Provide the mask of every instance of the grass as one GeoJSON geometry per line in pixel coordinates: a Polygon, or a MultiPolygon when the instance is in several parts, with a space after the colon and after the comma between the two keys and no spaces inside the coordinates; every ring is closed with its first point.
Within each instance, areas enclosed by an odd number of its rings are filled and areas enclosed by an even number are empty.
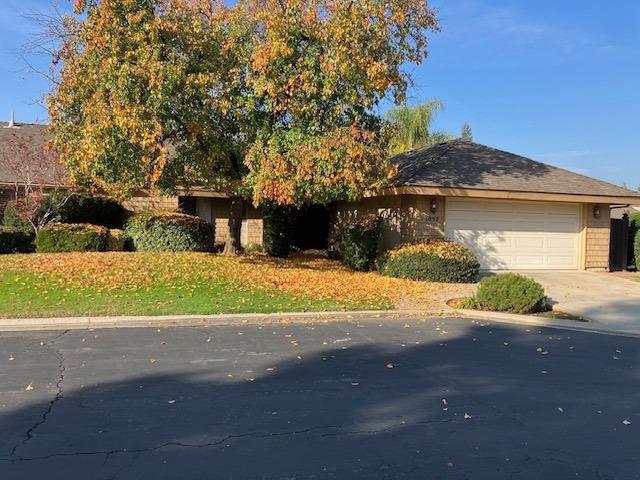
{"type": "Polygon", "coordinates": [[[447,287],[443,285],[387,278],[373,273],[349,272],[337,262],[313,257],[301,257],[288,260],[278,260],[259,255],[228,258],[216,255],[196,253],[158,254],[108,252],[94,253],[0,255],[0,317],[34,317],[100,315],[156,315],[179,314],[254,313],[378,309],[390,309],[409,298],[424,306],[435,293],[447,287]]]}

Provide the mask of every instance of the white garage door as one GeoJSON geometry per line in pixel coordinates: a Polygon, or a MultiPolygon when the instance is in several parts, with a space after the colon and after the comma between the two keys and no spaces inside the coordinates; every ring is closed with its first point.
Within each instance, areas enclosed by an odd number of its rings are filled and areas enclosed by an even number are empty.
{"type": "Polygon", "coordinates": [[[466,245],[478,256],[483,269],[499,270],[574,269],[579,269],[580,233],[580,205],[553,203],[447,198],[446,205],[445,227],[447,238],[466,245]]]}

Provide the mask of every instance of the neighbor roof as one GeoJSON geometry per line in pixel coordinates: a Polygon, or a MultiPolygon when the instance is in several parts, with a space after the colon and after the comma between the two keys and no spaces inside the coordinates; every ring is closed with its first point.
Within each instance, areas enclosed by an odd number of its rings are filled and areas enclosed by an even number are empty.
{"type": "Polygon", "coordinates": [[[33,183],[51,186],[57,186],[66,183],[66,170],[55,161],[55,155],[46,148],[49,137],[47,125],[37,124],[22,124],[16,123],[14,127],[8,127],[8,123],[0,121],[0,184],[13,183],[24,183],[27,176],[33,183]]]}
{"type": "Polygon", "coordinates": [[[521,156],[464,140],[454,140],[429,147],[416,149],[393,157],[391,161],[398,166],[398,172],[392,182],[394,186],[439,187],[501,191],[509,191],[619,197],[640,197],[640,192],[634,191],[602,181],[549,165],[521,156]]]}

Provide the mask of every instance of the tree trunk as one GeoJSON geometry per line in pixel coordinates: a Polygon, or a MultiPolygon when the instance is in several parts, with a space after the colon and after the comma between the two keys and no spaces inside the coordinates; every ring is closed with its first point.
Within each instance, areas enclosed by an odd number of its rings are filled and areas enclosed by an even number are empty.
{"type": "Polygon", "coordinates": [[[228,222],[229,236],[223,251],[223,255],[229,256],[233,256],[239,253],[241,246],[241,228],[245,207],[245,201],[240,197],[233,197],[232,196],[228,222]]]}

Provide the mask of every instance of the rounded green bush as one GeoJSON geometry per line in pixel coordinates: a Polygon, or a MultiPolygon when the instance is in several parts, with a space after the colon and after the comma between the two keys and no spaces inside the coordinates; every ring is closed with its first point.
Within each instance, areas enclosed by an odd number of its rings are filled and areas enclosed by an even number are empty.
{"type": "Polygon", "coordinates": [[[379,262],[379,272],[384,275],[399,278],[448,283],[474,283],[478,281],[480,265],[479,261],[471,251],[460,244],[439,239],[431,239],[424,242],[399,247],[388,252],[379,262]]]}
{"type": "Polygon", "coordinates": [[[35,241],[37,253],[72,252],[105,251],[108,231],[105,227],[88,224],[74,224],[52,223],[38,230],[35,241]]]}
{"type": "Polygon", "coordinates": [[[549,310],[548,301],[543,287],[533,279],[514,273],[505,273],[485,278],[480,283],[476,294],[474,298],[479,308],[492,311],[516,313],[534,313],[549,310]]]}
{"type": "Polygon", "coordinates": [[[366,215],[342,226],[338,229],[334,241],[335,247],[344,264],[350,269],[358,271],[367,271],[373,268],[379,252],[379,245],[382,233],[382,219],[377,215],[366,215]]]}
{"type": "Polygon", "coordinates": [[[138,214],[129,219],[125,229],[125,233],[131,243],[132,248],[137,251],[152,252],[172,252],[191,251],[208,252],[214,249],[214,226],[199,217],[171,211],[153,211],[138,214]]]}
{"type": "Polygon", "coordinates": [[[33,251],[33,239],[34,237],[32,232],[19,228],[7,226],[0,226],[0,254],[19,253],[27,253],[33,251]]]}
{"type": "Polygon", "coordinates": [[[107,251],[123,251],[125,246],[126,241],[126,237],[124,231],[119,229],[109,229],[108,232],[105,249],[107,251]]]}

